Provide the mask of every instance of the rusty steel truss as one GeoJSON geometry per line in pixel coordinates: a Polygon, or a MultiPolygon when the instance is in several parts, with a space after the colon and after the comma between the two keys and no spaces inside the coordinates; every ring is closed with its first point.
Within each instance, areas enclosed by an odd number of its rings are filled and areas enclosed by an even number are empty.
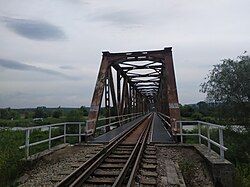
{"type": "Polygon", "coordinates": [[[117,53],[103,52],[103,55],[94,92],[88,117],[87,124],[87,133],[91,134],[95,133],[96,125],[100,111],[102,102],[102,98],[104,104],[106,117],[110,117],[112,112],[112,116],[119,116],[131,113],[146,112],[154,110],[162,113],[170,117],[170,121],[173,132],[174,130],[174,121],[180,119],[180,115],[178,99],[172,54],[172,48],[170,47],[161,50],[145,51],[129,52],[117,53]]]}

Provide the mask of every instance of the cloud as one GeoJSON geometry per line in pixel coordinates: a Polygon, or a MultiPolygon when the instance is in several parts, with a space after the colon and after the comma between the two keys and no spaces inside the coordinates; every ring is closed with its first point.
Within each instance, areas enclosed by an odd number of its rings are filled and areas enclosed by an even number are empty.
{"type": "Polygon", "coordinates": [[[135,27],[142,26],[143,22],[143,17],[138,12],[127,10],[121,10],[117,11],[109,12],[98,13],[95,15],[90,16],[90,20],[92,21],[105,22],[115,26],[126,27],[135,27]]]}
{"type": "Polygon", "coordinates": [[[17,34],[26,38],[34,40],[58,40],[66,38],[64,33],[60,28],[56,26],[51,24],[44,21],[35,20],[23,19],[19,19],[7,17],[2,17],[3,22],[5,22],[7,27],[11,30],[15,32],[17,34]]]}
{"type": "Polygon", "coordinates": [[[67,70],[75,69],[74,68],[73,66],[66,65],[62,65],[64,66],[59,66],[59,68],[67,70]]]}
{"type": "Polygon", "coordinates": [[[60,72],[53,70],[39,67],[31,65],[30,65],[16,61],[5,59],[1,59],[0,57],[0,66],[7,69],[17,70],[24,71],[33,71],[47,74],[57,76],[68,79],[77,79],[74,77],[72,77],[60,72]]]}

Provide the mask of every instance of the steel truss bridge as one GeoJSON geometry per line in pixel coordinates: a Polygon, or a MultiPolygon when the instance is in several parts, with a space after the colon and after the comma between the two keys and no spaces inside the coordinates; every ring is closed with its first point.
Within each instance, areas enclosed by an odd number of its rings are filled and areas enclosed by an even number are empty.
{"type": "MultiPolygon", "coordinates": [[[[174,126],[175,122],[180,119],[180,114],[174,69],[172,51],[172,47],[167,47],[162,50],[128,52],[117,53],[103,52],[102,59],[95,87],[87,122],[87,134],[94,134],[96,130],[98,118],[100,113],[102,102],[103,100],[105,111],[106,123],[110,123],[110,116],[123,116],[128,114],[152,111],[156,111],[170,117],[168,118],[173,133],[179,130],[174,126]]],[[[110,130],[108,125],[106,131],[110,130]]]]}

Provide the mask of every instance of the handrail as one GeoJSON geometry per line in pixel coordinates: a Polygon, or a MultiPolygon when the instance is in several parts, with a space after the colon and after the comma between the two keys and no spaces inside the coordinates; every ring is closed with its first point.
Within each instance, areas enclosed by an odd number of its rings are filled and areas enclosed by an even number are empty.
{"type": "Polygon", "coordinates": [[[19,149],[25,149],[26,157],[27,159],[30,155],[30,147],[44,143],[48,142],[48,149],[51,149],[51,145],[52,141],[58,139],[63,138],[65,144],[67,141],[67,137],[70,136],[74,136],[78,137],[78,142],[81,143],[81,136],[86,135],[84,127],[84,132],[82,132],[82,126],[85,125],[85,122],[65,122],[63,123],[52,124],[48,125],[40,126],[28,127],[21,130],[24,131],[25,131],[25,144],[19,147],[19,149]],[[45,139],[38,141],[30,143],[30,135],[32,131],[32,130],[41,129],[43,128],[48,128],[49,133],[47,139],[45,139]],[[52,129],[53,127],[57,127],[59,126],[63,126],[63,133],[64,134],[53,137],[52,136],[52,129]],[[76,134],[67,134],[67,125],[77,125],[78,131],[78,133],[76,134]]]}
{"type": "Polygon", "coordinates": [[[197,123],[197,122],[202,124],[211,126],[224,129],[227,127],[224,126],[215,124],[207,122],[196,120],[198,121],[190,120],[188,121],[176,121],[178,122],[193,123],[197,123]]]}
{"type": "Polygon", "coordinates": [[[183,143],[183,136],[198,136],[199,140],[199,144],[201,144],[201,139],[203,139],[207,141],[207,146],[210,153],[211,150],[211,143],[220,149],[220,158],[223,159],[224,159],[224,151],[228,150],[228,148],[224,146],[223,133],[223,129],[225,129],[225,126],[223,126],[207,122],[201,121],[176,121],[176,127],[179,122],[180,128],[180,133],[176,134],[176,135],[181,137],[181,143],[183,143]],[[185,127],[185,123],[194,123],[191,125],[198,125],[198,133],[194,134],[187,133],[183,133],[183,124],[185,127]],[[213,128],[217,128],[219,131],[219,143],[214,141],[215,140],[210,139],[210,131],[211,127],[213,128]],[[205,125],[207,128],[207,136],[203,135],[201,132],[201,125],[205,125]]]}
{"type": "Polygon", "coordinates": [[[29,129],[30,130],[42,128],[47,128],[51,127],[58,126],[66,124],[72,124],[72,125],[81,123],[82,124],[86,124],[86,122],[61,122],[63,123],[58,123],[46,125],[35,126],[29,127],[24,127],[20,130],[28,130],[29,129]]]}
{"type": "Polygon", "coordinates": [[[160,112],[158,112],[159,114],[169,119],[170,119],[170,116],[168,116],[160,112]]]}
{"type": "Polygon", "coordinates": [[[169,128],[171,128],[171,124],[162,117],[162,115],[159,115],[160,118],[167,124],[169,128]]]}
{"type": "Polygon", "coordinates": [[[99,118],[98,121],[100,121],[108,119],[121,118],[122,117],[129,116],[133,115],[140,114],[140,112],[138,113],[134,113],[123,115],[112,116],[105,118],[99,118]]]}
{"type": "Polygon", "coordinates": [[[128,120],[133,119],[140,116],[141,115],[138,115],[128,118],[125,119],[120,121],[120,120],[113,122],[112,122],[108,124],[97,127],[96,128],[97,130],[100,129],[113,125],[118,123],[123,122],[128,120]]]}
{"type": "MultiPolygon", "coordinates": [[[[86,123],[84,122],[62,122],[64,123],[59,123],[47,125],[39,126],[27,127],[20,130],[25,131],[25,144],[19,147],[19,149],[25,149],[26,157],[28,158],[30,154],[30,147],[44,143],[48,142],[49,143],[48,148],[51,149],[51,142],[54,140],[62,138],[64,139],[64,143],[68,142],[67,141],[67,137],[71,136],[75,136],[78,137],[78,142],[81,143],[81,136],[82,136],[86,135],[85,128],[86,123]],[[30,143],[30,135],[33,130],[37,130],[35,129],[48,129],[49,133],[48,137],[49,138],[38,141],[30,143]],[[63,133],[64,134],[53,137],[52,136],[52,128],[56,127],[60,127],[58,126],[63,126],[63,133]],[[70,125],[77,125],[78,131],[78,133],[76,134],[67,134],[67,126],[70,125]],[[83,125],[84,127],[84,128],[82,127],[83,125]],[[81,131],[85,130],[84,131],[84,132],[81,131]]],[[[130,114],[119,116],[112,116],[108,118],[101,118],[101,120],[110,119],[118,117],[128,117],[122,120],[119,120],[102,126],[95,128],[98,129],[104,128],[106,127],[132,119],[133,119],[143,114],[141,113],[132,113],[134,114],[130,114]],[[134,116],[130,117],[129,116],[133,115],[134,116]]]]}

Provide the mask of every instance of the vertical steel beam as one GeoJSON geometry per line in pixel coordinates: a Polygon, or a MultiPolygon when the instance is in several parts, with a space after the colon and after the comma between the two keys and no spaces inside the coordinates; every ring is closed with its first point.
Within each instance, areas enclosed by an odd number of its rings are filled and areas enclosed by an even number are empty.
{"type": "Polygon", "coordinates": [[[133,87],[133,113],[136,113],[136,91],[133,87]]]}
{"type": "Polygon", "coordinates": [[[110,83],[110,89],[113,105],[113,109],[115,110],[115,114],[113,115],[118,115],[118,107],[116,99],[116,95],[114,85],[112,72],[110,67],[109,77],[110,83]]]}
{"type": "MultiPolygon", "coordinates": [[[[107,117],[110,117],[110,89],[109,91],[110,87],[109,80],[110,82],[109,76],[110,71],[108,70],[106,75],[105,86],[105,96],[104,94],[105,100],[105,117],[107,118],[106,120],[106,124],[109,124],[110,122],[110,118],[107,117]]],[[[106,132],[110,131],[110,127],[108,126],[106,126],[106,132]]]]}
{"type": "Polygon", "coordinates": [[[127,80],[125,77],[123,83],[122,96],[120,108],[120,113],[121,111],[120,115],[124,115],[125,114],[126,102],[125,104],[127,92],[127,80]]]}
{"type": "Polygon", "coordinates": [[[174,69],[172,54],[172,53],[171,49],[167,48],[165,48],[165,54],[164,63],[165,69],[167,73],[167,90],[168,102],[169,114],[171,121],[172,131],[179,131],[179,129],[174,129],[174,124],[176,120],[180,120],[180,114],[178,98],[176,84],[174,69]]]}
{"type": "Polygon", "coordinates": [[[109,52],[104,52],[103,55],[102,61],[100,67],[98,76],[95,87],[91,103],[90,110],[88,115],[88,119],[86,125],[86,129],[88,134],[91,134],[95,132],[96,123],[98,118],[100,108],[103,94],[105,83],[106,76],[110,63],[107,56],[108,56],[109,52]]]}
{"type": "Polygon", "coordinates": [[[121,115],[120,107],[121,103],[121,79],[120,70],[117,70],[117,101],[118,111],[118,115],[121,115]]]}
{"type": "Polygon", "coordinates": [[[127,82],[126,87],[125,100],[125,114],[128,114],[129,112],[129,87],[127,82]]]}
{"type": "Polygon", "coordinates": [[[128,109],[132,114],[132,107],[133,103],[132,94],[132,88],[130,84],[129,87],[129,99],[128,103],[129,105],[128,109]]]}
{"type": "Polygon", "coordinates": [[[164,64],[163,62],[162,71],[162,75],[161,79],[162,79],[161,83],[160,96],[160,109],[163,114],[168,115],[169,111],[169,106],[168,102],[169,104],[168,97],[168,85],[169,87],[168,83],[169,79],[168,80],[167,64],[165,64],[169,62],[164,61],[166,62],[164,64]]]}

